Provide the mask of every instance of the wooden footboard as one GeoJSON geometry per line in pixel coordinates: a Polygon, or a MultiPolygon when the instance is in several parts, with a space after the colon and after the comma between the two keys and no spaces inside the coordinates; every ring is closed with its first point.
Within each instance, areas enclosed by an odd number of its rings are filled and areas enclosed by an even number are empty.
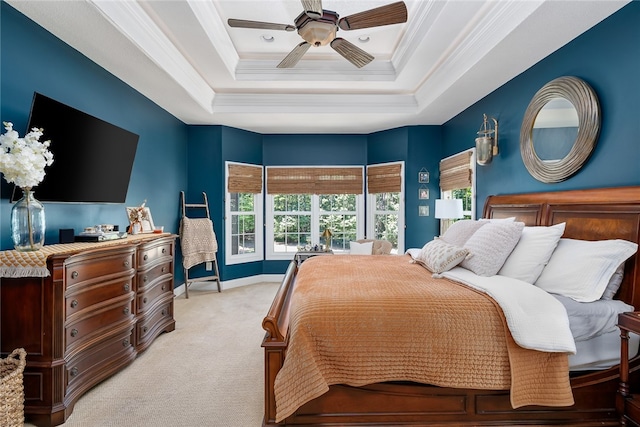
{"type": "MultiPolygon", "coordinates": [[[[288,341],[289,302],[296,283],[297,267],[292,261],[262,326],[267,331],[262,346],[265,350],[265,414],[263,422],[265,426],[288,425],[324,426],[352,425],[463,426],[529,425],[618,426],[620,421],[616,406],[619,401],[619,370],[617,366],[603,371],[584,373],[572,377],[571,384],[575,402],[574,406],[558,408],[534,406],[512,409],[508,390],[498,391],[446,388],[407,382],[373,384],[361,387],[339,385],[331,386],[328,392],[300,407],[296,412],[281,423],[276,423],[276,409],[274,391],[275,377],[285,361],[288,341]]],[[[567,222],[567,237],[584,239],[621,238],[640,243],[640,187],[627,187],[620,189],[585,190],[510,196],[491,196],[485,206],[485,217],[515,216],[529,225],[550,225],[560,222],[567,222]]],[[[640,310],[640,262],[636,254],[625,265],[625,279],[618,296],[640,310]]],[[[636,357],[630,363],[631,384],[640,382],[640,358],[636,357]]]]}

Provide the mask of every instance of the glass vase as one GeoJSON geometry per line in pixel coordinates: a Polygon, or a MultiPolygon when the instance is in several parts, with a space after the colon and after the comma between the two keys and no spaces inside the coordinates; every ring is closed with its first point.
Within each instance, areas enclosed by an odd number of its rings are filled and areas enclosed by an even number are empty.
{"type": "Polygon", "coordinates": [[[36,251],[42,248],[44,244],[45,234],[45,214],[43,205],[34,197],[34,192],[28,187],[23,190],[23,197],[14,204],[11,213],[11,230],[15,249],[19,251],[36,251]]]}

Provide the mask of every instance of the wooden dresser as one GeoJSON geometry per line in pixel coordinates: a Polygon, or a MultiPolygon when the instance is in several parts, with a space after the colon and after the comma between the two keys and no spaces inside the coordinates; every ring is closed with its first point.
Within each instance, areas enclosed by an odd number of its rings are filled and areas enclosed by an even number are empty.
{"type": "Polygon", "coordinates": [[[17,347],[27,350],[27,365],[24,373],[25,415],[27,421],[40,426],[61,425],[70,415],[77,400],[93,386],[117,372],[133,361],[138,353],[144,351],[158,335],[176,329],[173,314],[174,263],[175,235],[167,234],[134,236],[122,241],[54,246],[61,249],[45,258],[49,277],[2,278],[0,284],[0,351],[3,358],[17,347]]]}

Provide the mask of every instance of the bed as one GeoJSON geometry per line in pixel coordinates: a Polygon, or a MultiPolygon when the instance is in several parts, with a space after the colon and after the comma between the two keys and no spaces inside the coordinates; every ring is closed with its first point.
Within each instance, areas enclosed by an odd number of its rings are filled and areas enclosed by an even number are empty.
{"type": "MultiPolygon", "coordinates": [[[[580,351],[575,355],[569,355],[572,370],[566,374],[572,402],[567,404],[566,395],[561,396],[561,403],[518,405],[514,410],[512,390],[499,387],[495,389],[439,386],[410,380],[395,379],[361,385],[331,384],[327,391],[302,404],[284,418],[278,417],[276,399],[277,378],[284,365],[288,354],[297,351],[290,339],[298,314],[291,309],[296,295],[294,291],[307,280],[304,267],[291,263],[263,324],[266,333],[262,345],[265,352],[265,412],[263,425],[514,425],[619,425],[618,398],[619,369],[610,351],[605,357],[611,359],[610,363],[594,364],[592,360],[579,360],[580,351]]],[[[640,187],[612,188],[490,196],[485,202],[483,218],[492,219],[514,218],[528,226],[552,226],[565,223],[562,238],[589,241],[620,239],[636,243],[640,242],[640,187]]],[[[634,307],[640,307],[640,259],[635,253],[624,263],[623,280],[614,298],[634,307]]],[[[611,331],[590,345],[619,352],[619,333],[611,331]]],[[[640,357],[634,357],[630,362],[631,379],[639,379],[640,357]]],[[[335,257],[321,257],[326,262],[335,257]]]]}

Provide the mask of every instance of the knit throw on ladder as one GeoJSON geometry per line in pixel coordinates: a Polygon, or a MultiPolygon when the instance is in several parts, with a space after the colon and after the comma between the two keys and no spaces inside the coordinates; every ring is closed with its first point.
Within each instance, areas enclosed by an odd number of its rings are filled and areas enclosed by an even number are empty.
{"type": "Polygon", "coordinates": [[[183,217],[181,221],[181,227],[180,238],[183,263],[183,267],[187,269],[204,262],[214,261],[218,247],[212,221],[208,218],[191,218],[183,217]]]}

